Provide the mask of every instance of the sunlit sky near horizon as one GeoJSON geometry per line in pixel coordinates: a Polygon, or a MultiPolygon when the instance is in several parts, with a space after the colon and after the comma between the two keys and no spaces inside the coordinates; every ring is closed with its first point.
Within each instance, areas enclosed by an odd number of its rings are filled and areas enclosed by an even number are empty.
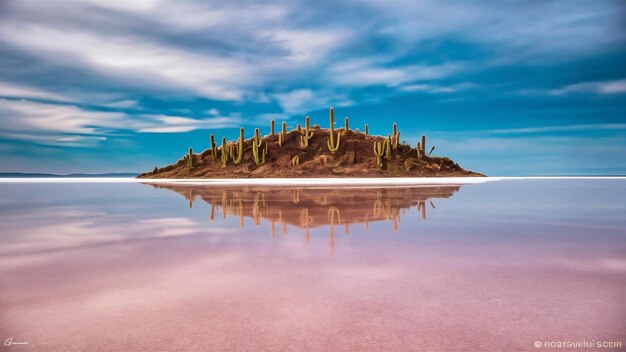
{"type": "Polygon", "coordinates": [[[141,172],[176,161],[189,146],[198,151],[207,148],[209,134],[235,139],[240,125],[250,134],[256,126],[267,133],[270,119],[285,120],[292,127],[309,115],[314,123],[328,127],[328,108],[333,105],[341,122],[347,114],[354,129],[369,123],[371,133],[387,135],[394,121],[398,123],[403,139],[414,145],[423,132],[436,147],[435,154],[448,156],[466,168],[492,175],[551,175],[626,174],[626,1],[569,1],[233,1],[15,1],[0,1],[0,172],[141,172]]]}

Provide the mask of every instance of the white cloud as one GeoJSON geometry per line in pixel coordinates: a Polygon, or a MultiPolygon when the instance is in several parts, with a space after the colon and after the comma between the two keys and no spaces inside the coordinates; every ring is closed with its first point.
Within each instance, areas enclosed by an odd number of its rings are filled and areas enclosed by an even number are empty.
{"type": "Polygon", "coordinates": [[[199,129],[217,129],[240,126],[243,122],[239,115],[233,115],[225,117],[214,117],[202,119],[194,119],[185,117],[161,115],[154,115],[149,116],[155,123],[151,126],[138,129],[138,132],[153,133],[174,133],[187,132],[199,129]]]}
{"type": "Polygon", "coordinates": [[[354,102],[339,94],[324,93],[316,92],[310,89],[297,89],[284,93],[274,94],[273,96],[281,106],[286,114],[296,114],[320,108],[334,106],[345,106],[352,105],[354,102]]]}
{"type": "Polygon", "coordinates": [[[561,88],[548,91],[549,94],[554,95],[565,95],[575,93],[590,93],[606,95],[611,94],[619,94],[626,93],[626,79],[622,79],[620,80],[604,81],[584,82],[565,86],[561,88]]]}
{"type": "Polygon", "coordinates": [[[382,64],[373,60],[362,60],[345,61],[331,66],[331,76],[334,82],[344,85],[353,86],[385,85],[391,87],[395,87],[401,84],[418,80],[424,81],[440,79],[451,75],[461,70],[461,65],[457,64],[429,65],[411,65],[391,67],[383,67],[382,64]]]}
{"type": "Polygon", "coordinates": [[[13,83],[0,81],[0,97],[22,98],[37,99],[57,101],[64,102],[69,102],[73,100],[66,96],[37,88],[33,87],[25,86],[13,83]]]}
{"type": "Polygon", "coordinates": [[[508,129],[496,129],[483,131],[486,133],[495,134],[524,134],[547,133],[579,131],[600,130],[626,130],[626,124],[614,123],[616,124],[582,124],[574,125],[552,126],[533,127],[508,129]]]}
{"type": "MultiPolygon", "coordinates": [[[[343,29],[328,30],[318,29],[297,30],[289,29],[276,29],[272,30],[264,30],[260,32],[260,36],[270,40],[289,52],[288,60],[298,65],[303,64],[316,64],[327,56],[332,51],[349,39],[350,35],[350,31],[343,29]]],[[[281,61],[279,65],[285,65],[281,61]]]]}
{"type": "Polygon", "coordinates": [[[10,139],[24,140],[49,145],[76,146],[91,144],[106,140],[106,135],[111,135],[120,130],[130,130],[138,132],[157,133],[187,132],[199,129],[217,129],[238,126],[244,122],[239,114],[232,114],[228,116],[218,116],[202,119],[195,119],[176,116],[143,114],[139,115],[129,115],[118,112],[95,111],[85,110],[78,106],[72,105],[58,105],[22,100],[0,99],[0,136],[10,139]]]}
{"type": "Polygon", "coordinates": [[[477,87],[476,85],[471,83],[462,83],[445,86],[447,85],[427,84],[416,84],[408,85],[400,87],[400,90],[404,91],[413,92],[417,91],[431,93],[450,93],[457,92],[461,90],[469,89],[477,87]]]}
{"type": "Polygon", "coordinates": [[[166,47],[147,41],[143,38],[130,36],[117,36],[67,30],[22,23],[0,23],[0,36],[14,45],[38,54],[44,53],[64,62],[71,61],[78,65],[84,65],[103,74],[145,85],[155,84],[165,89],[178,88],[217,100],[240,100],[243,96],[243,91],[240,86],[245,82],[252,79],[253,74],[249,66],[237,60],[208,55],[202,55],[170,47],[166,47]]]}

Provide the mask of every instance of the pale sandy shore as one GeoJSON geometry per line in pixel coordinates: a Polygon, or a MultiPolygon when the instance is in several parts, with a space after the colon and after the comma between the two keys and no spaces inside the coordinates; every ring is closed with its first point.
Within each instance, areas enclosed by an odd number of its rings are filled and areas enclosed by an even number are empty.
{"type": "Polygon", "coordinates": [[[605,179],[609,180],[626,179],[622,176],[549,176],[536,176],[532,177],[438,177],[416,178],[259,178],[237,179],[148,179],[126,178],[91,178],[87,177],[79,178],[0,178],[0,183],[152,183],[200,184],[207,185],[260,185],[291,186],[378,186],[434,185],[443,184],[477,184],[495,181],[514,180],[557,180],[569,179],[573,180],[580,179],[605,179]]]}

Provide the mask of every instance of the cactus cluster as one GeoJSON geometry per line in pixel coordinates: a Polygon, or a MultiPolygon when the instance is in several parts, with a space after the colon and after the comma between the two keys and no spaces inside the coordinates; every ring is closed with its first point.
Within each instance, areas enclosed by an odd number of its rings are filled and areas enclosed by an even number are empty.
{"type": "Polygon", "coordinates": [[[425,151],[426,149],[426,136],[424,135],[423,134],[421,138],[421,142],[422,143],[418,142],[416,147],[417,155],[418,160],[421,160],[422,156],[429,155],[435,150],[435,145],[434,147],[433,145],[427,155],[425,151]]]}
{"type": "MultiPolygon", "coordinates": [[[[266,148],[262,147],[260,139],[258,143],[256,137],[253,141],[252,149],[254,162],[258,166],[265,163],[266,152],[266,148]],[[261,149],[261,158],[259,155],[261,149]]],[[[266,145],[267,147],[267,142],[266,145]]]]}
{"type": "MultiPolygon", "coordinates": [[[[252,138],[248,141],[251,145],[245,148],[244,128],[240,128],[238,140],[229,142],[223,137],[219,148],[215,141],[215,136],[210,134],[210,157],[215,161],[220,156],[222,168],[228,167],[229,162],[235,165],[239,165],[243,162],[245,149],[251,149],[252,158],[246,160],[251,160],[258,166],[265,164],[268,154],[270,143],[275,143],[281,148],[287,141],[287,122],[282,120],[280,132],[275,132],[275,120],[271,119],[270,124],[269,135],[265,137],[262,136],[259,128],[255,128],[252,138]]],[[[369,124],[364,124],[364,134],[369,137],[365,140],[373,141],[373,152],[376,158],[376,165],[382,169],[385,165],[385,161],[392,161],[392,153],[396,152],[400,145],[400,135],[397,124],[393,123],[392,133],[388,134],[386,138],[377,136],[370,137],[369,124]]],[[[335,131],[334,109],[332,106],[329,110],[329,126],[326,146],[330,154],[336,154],[342,147],[342,140],[351,131],[349,125],[349,117],[345,116],[345,123],[344,127],[335,131]]],[[[300,147],[305,149],[309,147],[314,136],[311,124],[310,117],[306,115],[304,125],[297,124],[296,128],[292,131],[298,138],[300,147]]],[[[434,150],[434,145],[426,154],[426,136],[422,134],[421,141],[416,145],[417,160],[421,161],[425,155],[430,155],[434,150]]],[[[184,159],[185,164],[190,171],[193,167],[196,159],[190,147],[188,152],[184,159]]],[[[291,158],[291,166],[300,166],[300,156],[296,155],[291,158]]],[[[322,155],[323,164],[328,166],[328,155],[322,155]]],[[[345,151],[342,155],[348,153],[352,151],[345,151]]],[[[351,142],[347,145],[355,145],[351,142]]],[[[409,165],[405,162],[405,168],[409,165]]],[[[315,128],[320,128],[316,124],[315,128]]],[[[319,148],[316,144],[315,148],[319,148]]],[[[354,156],[352,160],[356,160],[354,156]]]]}

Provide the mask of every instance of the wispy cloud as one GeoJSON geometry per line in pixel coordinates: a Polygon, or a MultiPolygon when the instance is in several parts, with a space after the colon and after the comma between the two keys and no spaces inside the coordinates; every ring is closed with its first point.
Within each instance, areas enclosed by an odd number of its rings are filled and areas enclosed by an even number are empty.
{"type": "Polygon", "coordinates": [[[626,124],[622,123],[617,123],[613,124],[584,124],[574,125],[552,126],[533,127],[506,129],[496,129],[483,131],[486,133],[493,134],[525,134],[548,133],[563,132],[580,131],[603,130],[626,130],[626,124]]]}
{"type": "Polygon", "coordinates": [[[416,84],[408,85],[400,87],[400,90],[410,92],[416,92],[439,93],[453,93],[459,91],[478,87],[472,83],[460,83],[458,84],[447,85],[429,84],[416,84]]]}
{"type": "Polygon", "coordinates": [[[31,99],[36,99],[56,101],[63,102],[70,102],[73,100],[66,96],[41,89],[17,84],[9,82],[0,82],[0,97],[10,98],[31,99]]]}
{"type": "Polygon", "coordinates": [[[100,111],[86,110],[76,105],[66,104],[62,105],[22,100],[0,99],[0,113],[3,123],[0,127],[0,137],[11,139],[24,140],[47,145],[76,146],[88,144],[106,140],[108,136],[114,135],[127,131],[133,131],[139,133],[166,133],[187,132],[199,129],[217,129],[237,126],[244,122],[239,114],[232,114],[228,116],[215,116],[198,119],[176,116],[145,114],[131,115],[119,112],[100,111]]]}
{"type": "Polygon", "coordinates": [[[462,66],[458,64],[426,65],[412,65],[385,67],[375,61],[363,60],[351,60],[353,61],[343,62],[336,64],[331,67],[331,78],[337,83],[342,85],[355,86],[385,85],[391,87],[395,87],[406,82],[417,81],[427,81],[439,79],[449,76],[461,70],[462,66]]]}
{"type": "Polygon", "coordinates": [[[619,80],[585,82],[568,85],[558,89],[549,90],[548,93],[552,95],[564,95],[576,93],[589,93],[606,95],[607,94],[621,94],[626,93],[626,79],[621,79],[619,80]]]}
{"type": "Polygon", "coordinates": [[[229,127],[235,127],[242,124],[242,118],[238,115],[233,115],[225,117],[215,117],[199,119],[195,119],[176,116],[157,115],[155,116],[149,116],[152,120],[152,126],[139,128],[137,132],[156,133],[174,133],[187,132],[199,129],[219,129],[229,127]]]}

